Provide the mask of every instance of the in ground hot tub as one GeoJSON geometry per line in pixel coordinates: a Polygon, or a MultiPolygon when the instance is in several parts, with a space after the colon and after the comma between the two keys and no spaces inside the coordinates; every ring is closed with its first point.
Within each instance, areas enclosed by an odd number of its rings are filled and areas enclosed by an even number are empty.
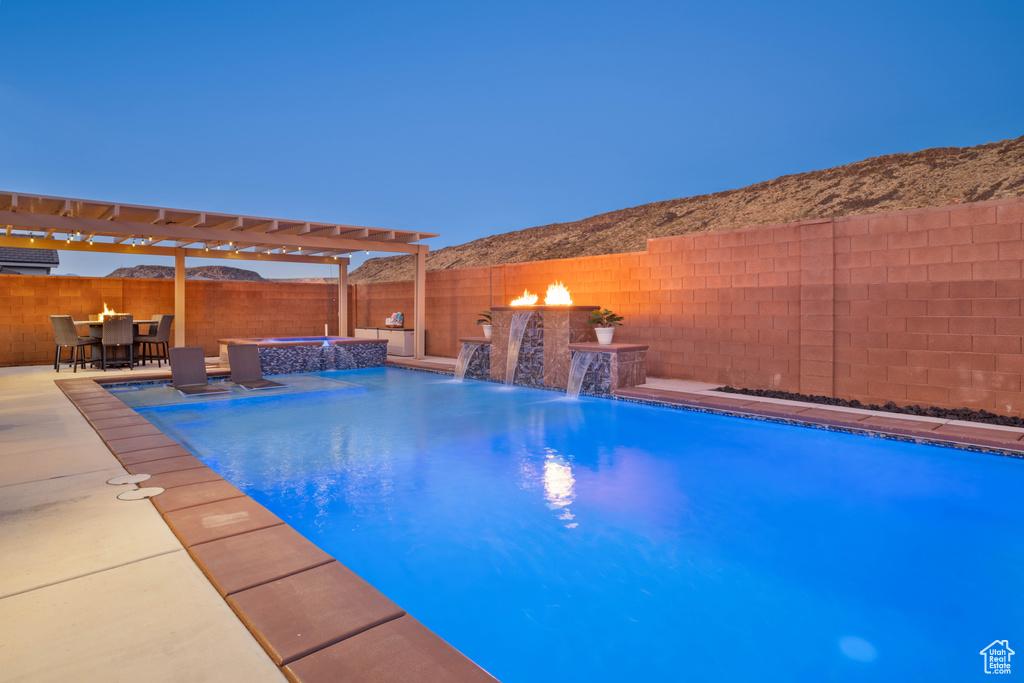
{"type": "Polygon", "coordinates": [[[221,363],[228,363],[228,346],[238,344],[254,344],[258,346],[263,375],[270,375],[374,367],[383,367],[387,354],[387,339],[362,339],[345,337],[307,336],[306,337],[244,338],[218,339],[221,363]]]}

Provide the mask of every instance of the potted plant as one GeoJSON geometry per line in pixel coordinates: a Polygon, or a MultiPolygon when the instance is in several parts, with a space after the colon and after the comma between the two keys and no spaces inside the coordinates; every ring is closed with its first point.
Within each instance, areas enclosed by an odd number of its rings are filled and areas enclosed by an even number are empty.
{"type": "Polygon", "coordinates": [[[599,344],[606,345],[612,343],[614,328],[621,325],[622,317],[607,309],[592,310],[588,322],[595,327],[595,331],[599,344]]]}
{"type": "Polygon", "coordinates": [[[486,310],[479,313],[479,318],[477,322],[478,325],[482,325],[483,332],[485,338],[490,339],[492,335],[492,315],[490,310],[486,310]]]}

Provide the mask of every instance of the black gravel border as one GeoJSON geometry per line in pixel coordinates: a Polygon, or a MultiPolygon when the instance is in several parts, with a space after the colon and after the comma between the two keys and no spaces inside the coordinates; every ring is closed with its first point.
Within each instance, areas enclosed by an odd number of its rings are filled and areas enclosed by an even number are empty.
{"type": "Polygon", "coordinates": [[[983,410],[976,411],[966,408],[948,409],[932,406],[925,409],[918,405],[900,407],[892,400],[883,405],[873,404],[864,404],[857,400],[848,400],[818,395],[810,395],[773,390],[737,388],[726,385],[714,390],[727,393],[779,399],[884,412],[958,420],[1013,427],[1024,427],[1024,419],[1018,417],[999,415],[983,410]]]}

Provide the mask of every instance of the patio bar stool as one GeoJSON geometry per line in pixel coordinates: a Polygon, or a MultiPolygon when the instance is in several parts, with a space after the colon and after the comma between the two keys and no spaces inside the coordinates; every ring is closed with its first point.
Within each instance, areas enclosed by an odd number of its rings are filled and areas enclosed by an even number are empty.
{"type": "Polygon", "coordinates": [[[60,357],[63,348],[68,347],[73,349],[68,362],[73,366],[73,372],[77,372],[79,360],[84,370],[86,358],[84,348],[99,344],[100,340],[93,337],[79,337],[71,315],[49,315],[54,332],[56,345],[54,368],[59,373],[60,357]],[[83,349],[81,355],[81,359],[79,359],[79,349],[83,349]]]}
{"type": "Polygon", "coordinates": [[[134,338],[135,343],[139,345],[139,360],[143,366],[147,360],[157,360],[159,369],[162,360],[166,360],[170,365],[169,348],[169,337],[171,325],[175,316],[171,315],[154,315],[152,319],[157,320],[157,325],[150,325],[150,334],[144,335],[139,335],[134,338]]]}
{"type": "Polygon", "coordinates": [[[120,348],[125,347],[128,355],[128,362],[130,369],[134,369],[135,362],[134,343],[134,326],[132,314],[115,314],[104,317],[103,332],[101,344],[101,364],[103,371],[107,369],[107,347],[120,348]]]}

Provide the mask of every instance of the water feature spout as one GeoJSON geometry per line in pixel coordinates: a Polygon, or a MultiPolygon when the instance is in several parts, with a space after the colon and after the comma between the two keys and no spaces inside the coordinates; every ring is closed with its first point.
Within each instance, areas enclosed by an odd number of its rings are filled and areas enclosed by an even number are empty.
{"type": "Polygon", "coordinates": [[[475,353],[481,346],[481,344],[465,343],[460,350],[455,367],[455,380],[463,381],[471,359],[475,353]]]}
{"type": "Polygon", "coordinates": [[[514,384],[515,376],[522,339],[527,325],[533,313],[532,311],[517,311],[513,314],[510,327],[506,366],[505,383],[510,385],[514,384]]]}
{"type": "Polygon", "coordinates": [[[590,365],[599,354],[595,352],[574,351],[572,356],[566,392],[568,397],[577,398],[581,391],[583,382],[587,371],[590,365]]]}

